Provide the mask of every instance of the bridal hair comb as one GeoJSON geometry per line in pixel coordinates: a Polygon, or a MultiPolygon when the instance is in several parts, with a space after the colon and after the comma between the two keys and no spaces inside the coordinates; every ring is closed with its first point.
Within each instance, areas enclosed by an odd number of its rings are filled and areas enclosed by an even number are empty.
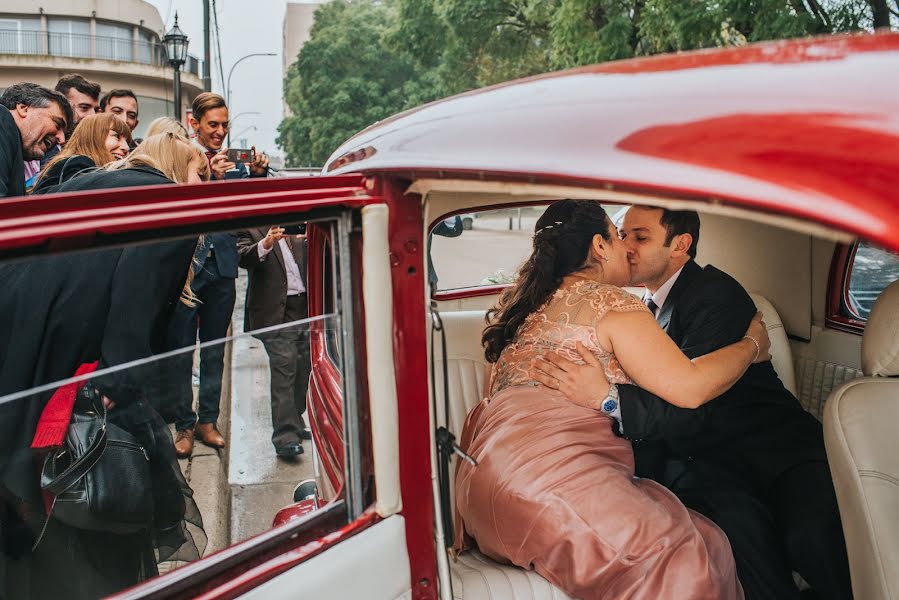
{"type": "Polygon", "coordinates": [[[547,225],[536,231],[534,235],[535,237],[545,230],[554,228],[555,225],[562,225],[562,222],[556,220],[553,224],[547,225]]]}

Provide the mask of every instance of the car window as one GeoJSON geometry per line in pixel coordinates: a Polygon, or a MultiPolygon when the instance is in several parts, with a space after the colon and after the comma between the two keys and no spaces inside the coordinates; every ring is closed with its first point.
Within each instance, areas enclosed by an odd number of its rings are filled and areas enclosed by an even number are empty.
{"type": "Polygon", "coordinates": [[[899,256],[871,245],[866,242],[860,242],[855,247],[847,267],[848,277],[844,277],[845,285],[843,292],[841,312],[843,316],[863,321],[867,320],[874,303],[882,291],[893,282],[899,280],[899,256]]]}
{"type": "MultiPolygon", "coordinates": [[[[342,324],[353,316],[341,314],[339,255],[346,247],[337,234],[336,218],[316,220],[317,231],[327,233],[327,252],[314,254],[326,266],[324,280],[308,280],[306,239],[295,236],[264,249],[267,226],[126,246],[0,262],[0,273],[7,283],[0,295],[0,483],[5,545],[27,555],[37,543],[32,564],[52,564],[54,553],[81,556],[90,567],[89,596],[103,597],[266,531],[281,508],[294,502],[294,485],[317,477],[309,431],[329,439],[336,429],[343,440],[342,324]],[[316,340],[325,340],[330,366],[326,382],[337,382],[337,393],[307,392],[316,340]],[[70,467],[91,464],[90,452],[99,446],[103,430],[102,459],[75,479],[70,467]],[[181,432],[190,432],[194,447],[187,457],[177,458],[181,432]],[[316,293],[321,309],[307,316],[307,290],[316,293]],[[300,279],[287,275],[287,291],[279,287],[292,260],[300,279]],[[217,440],[208,429],[213,422],[221,438],[217,440]]],[[[332,499],[345,478],[343,448],[329,448],[326,442],[319,452],[340,455],[321,469],[336,480],[319,494],[323,504],[332,499]]],[[[22,578],[11,597],[41,597],[39,577],[22,578]]]]}
{"type": "MultiPolygon", "coordinates": [[[[441,220],[432,226],[428,239],[428,280],[432,291],[445,291],[512,283],[520,266],[532,251],[532,240],[536,222],[547,208],[549,203],[522,207],[502,208],[455,215],[441,220]]],[[[612,218],[623,209],[618,205],[603,205],[612,218]]]]}

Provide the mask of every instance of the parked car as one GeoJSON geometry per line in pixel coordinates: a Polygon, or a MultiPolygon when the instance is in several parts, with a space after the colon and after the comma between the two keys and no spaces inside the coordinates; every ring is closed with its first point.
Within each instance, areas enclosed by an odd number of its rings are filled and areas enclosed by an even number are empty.
{"type": "MultiPolygon", "coordinates": [[[[450,559],[452,496],[436,482],[441,466],[437,430],[459,434],[466,412],[480,399],[484,361],[479,339],[486,311],[506,285],[480,285],[481,275],[448,290],[426,290],[426,235],[433,225],[450,216],[527,206],[538,208],[560,198],[595,199],[611,205],[641,204],[698,210],[703,218],[699,263],[711,262],[734,275],[766,309],[776,370],[807,410],[824,419],[857,598],[886,597],[899,586],[899,529],[890,510],[899,495],[895,487],[873,491],[868,473],[883,469],[883,481],[895,479],[896,435],[898,381],[861,372],[863,340],[871,339],[850,278],[859,245],[876,248],[882,269],[895,269],[899,238],[899,34],[881,34],[790,41],[609,63],[536,77],[464,94],[402,113],[356,135],[337,150],[318,177],[140,189],[123,196],[113,191],[9,200],[0,219],[0,258],[21,260],[43,254],[289,221],[308,221],[308,285],[313,369],[308,396],[317,480],[297,490],[297,502],[277,513],[273,529],[118,594],[117,598],[284,598],[296,596],[379,599],[565,597],[536,573],[495,562],[475,552],[450,559]],[[826,408],[838,401],[853,411],[854,425],[826,408]],[[840,396],[851,384],[855,397],[840,396]]],[[[497,247],[521,242],[525,258],[530,233],[498,232],[478,246],[468,233],[433,246],[437,271],[483,263],[493,273],[497,247]]],[[[877,331],[879,346],[899,344],[899,330],[877,331]]],[[[891,281],[882,278],[859,289],[877,297],[891,281]]],[[[899,306],[883,307],[898,323],[899,306]]]]}

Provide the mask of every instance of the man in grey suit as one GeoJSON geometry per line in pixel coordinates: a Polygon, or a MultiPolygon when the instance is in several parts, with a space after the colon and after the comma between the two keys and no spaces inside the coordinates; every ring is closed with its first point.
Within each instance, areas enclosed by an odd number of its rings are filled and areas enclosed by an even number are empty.
{"type": "MultiPolygon", "coordinates": [[[[249,277],[245,309],[244,330],[249,332],[306,318],[308,314],[306,283],[306,244],[304,235],[287,235],[282,227],[274,226],[268,229],[258,228],[239,231],[237,244],[241,267],[247,269],[249,277]]],[[[263,343],[269,358],[271,379],[272,442],[279,458],[295,457],[303,453],[302,440],[312,439],[301,415],[306,411],[306,395],[311,368],[308,325],[281,327],[274,331],[256,335],[263,343]]]]}

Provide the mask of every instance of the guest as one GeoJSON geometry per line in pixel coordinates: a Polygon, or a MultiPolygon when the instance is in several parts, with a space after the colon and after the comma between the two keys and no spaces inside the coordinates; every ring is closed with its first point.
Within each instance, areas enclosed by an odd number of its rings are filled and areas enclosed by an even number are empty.
{"type": "Polygon", "coordinates": [[[156,135],[162,133],[171,133],[184,140],[189,142],[190,140],[188,132],[185,126],[179,121],[171,117],[164,116],[154,119],[147,128],[147,136],[156,135]]]}
{"type": "MultiPolygon", "coordinates": [[[[195,308],[179,307],[170,327],[170,347],[179,348],[195,345],[198,338],[201,343],[218,340],[226,336],[236,298],[235,280],[238,274],[238,260],[235,234],[226,232],[206,236],[194,259],[197,275],[193,282],[193,291],[200,300],[195,308]]],[[[169,409],[176,425],[176,448],[180,458],[191,456],[195,438],[214,448],[223,448],[226,443],[217,426],[217,420],[219,415],[224,364],[224,344],[214,344],[200,349],[199,393],[196,413],[193,409],[192,364],[186,355],[172,365],[172,397],[169,409]]],[[[235,166],[219,153],[228,125],[228,111],[223,98],[216,94],[206,92],[198,95],[193,102],[191,124],[197,135],[194,146],[204,153],[209,161],[213,179],[224,179],[227,171],[235,166]]],[[[239,178],[243,176],[238,170],[227,178],[239,178]]],[[[265,170],[258,170],[261,177],[265,175],[265,170]]]]}
{"type": "MultiPolygon", "coordinates": [[[[47,517],[34,468],[34,457],[29,446],[43,408],[53,392],[36,393],[23,399],[0,404],[0,526],[4,539],[1,571],[9,576],[0,583],[0,597],[92,599],[112,594],[157,574],[158,561],[198,559],[205,544],[201,517],[175,458],[171,435],[153,408],[149,390],[161,364],[154,362],[98,374],[90,381],[107,399],[110,421],[137,437],[149,458],[155,515],[144,531],[126,535],[77,529],[47,517]]],[[[0,397],[70,378],[81,363],[98,361],[100,370],[147,358],[161,350],[163,326],[179,299],[190,280],[190,261],[198,240],[191,238],[40,258],[0,266],[0,279],[6,282],[0,295],[0,397]]],[[[126,159],[66,182],[57,190],[63,192],[202,181],[208,174],[206,161],[187,144],[167,135],[150,138],[126,159]]]]}
{"type": "Polygon", "coordinates": [[[139,109],[137,97],[130,89],[112,89],[100,99],[99,111],[113,114],[127,124],[132,134],[139,124],[139,109]]]}
{"type": "Polygon", "coordinates": [[[0,96],[0,103],[6,108],[0,108],[0,197],[20,196],[25,194],[25,161],[40,160],[54,145],[65,143],[65,133],[68,125],[72,120],[72,109],[64,97],[56,92],[31,83],[19,83],[6,88],[0,96]]]}
{"type": "Polygon", "coordinates": [[[61,151],[47,164],[35,183],[32,193],[37,194],[51,193],[62,184],[78,174],[126,157],[129,151],[131,132],[123,122],[112,114],[96,114],[83,119],[61,151]]]}
{"type": "MultiPolygon", "coordinates": [[[[241,266],[248,270],[249,279],[244,317],[244,331],[252,331],[308,318],[308,305],[306,287],[306,245],[304,236],[286,235],[283,228],[275,226],[270,228],[255,228],[238,232],[238,248],[241,266]]],[[[262,341],[269,358],[272,429],[271,441],[279,458],[290,458],[305,453],[301,442],[312,438],[303,420],[303,414],[306,410],[306,396],[311,368],[310,345],[307,325],[295,325],[256,335],[262,341]]]]}
{"type": "MultiPolygon", "coordinates": [[[[99,97],[101,90],[100,84],[89,81],[79,74],[68,74],[59,79],[54,89],[66,97],[73,111],[73,119],[66,137],[70,137],[76,125],[84,118],[96,114],[99,110],[99,97]]],[[[61,149],[61,145],[55,145],[43,158],[40,162],[40,169],[44,168],[49,161],[58,154],[61,149]]]]}

